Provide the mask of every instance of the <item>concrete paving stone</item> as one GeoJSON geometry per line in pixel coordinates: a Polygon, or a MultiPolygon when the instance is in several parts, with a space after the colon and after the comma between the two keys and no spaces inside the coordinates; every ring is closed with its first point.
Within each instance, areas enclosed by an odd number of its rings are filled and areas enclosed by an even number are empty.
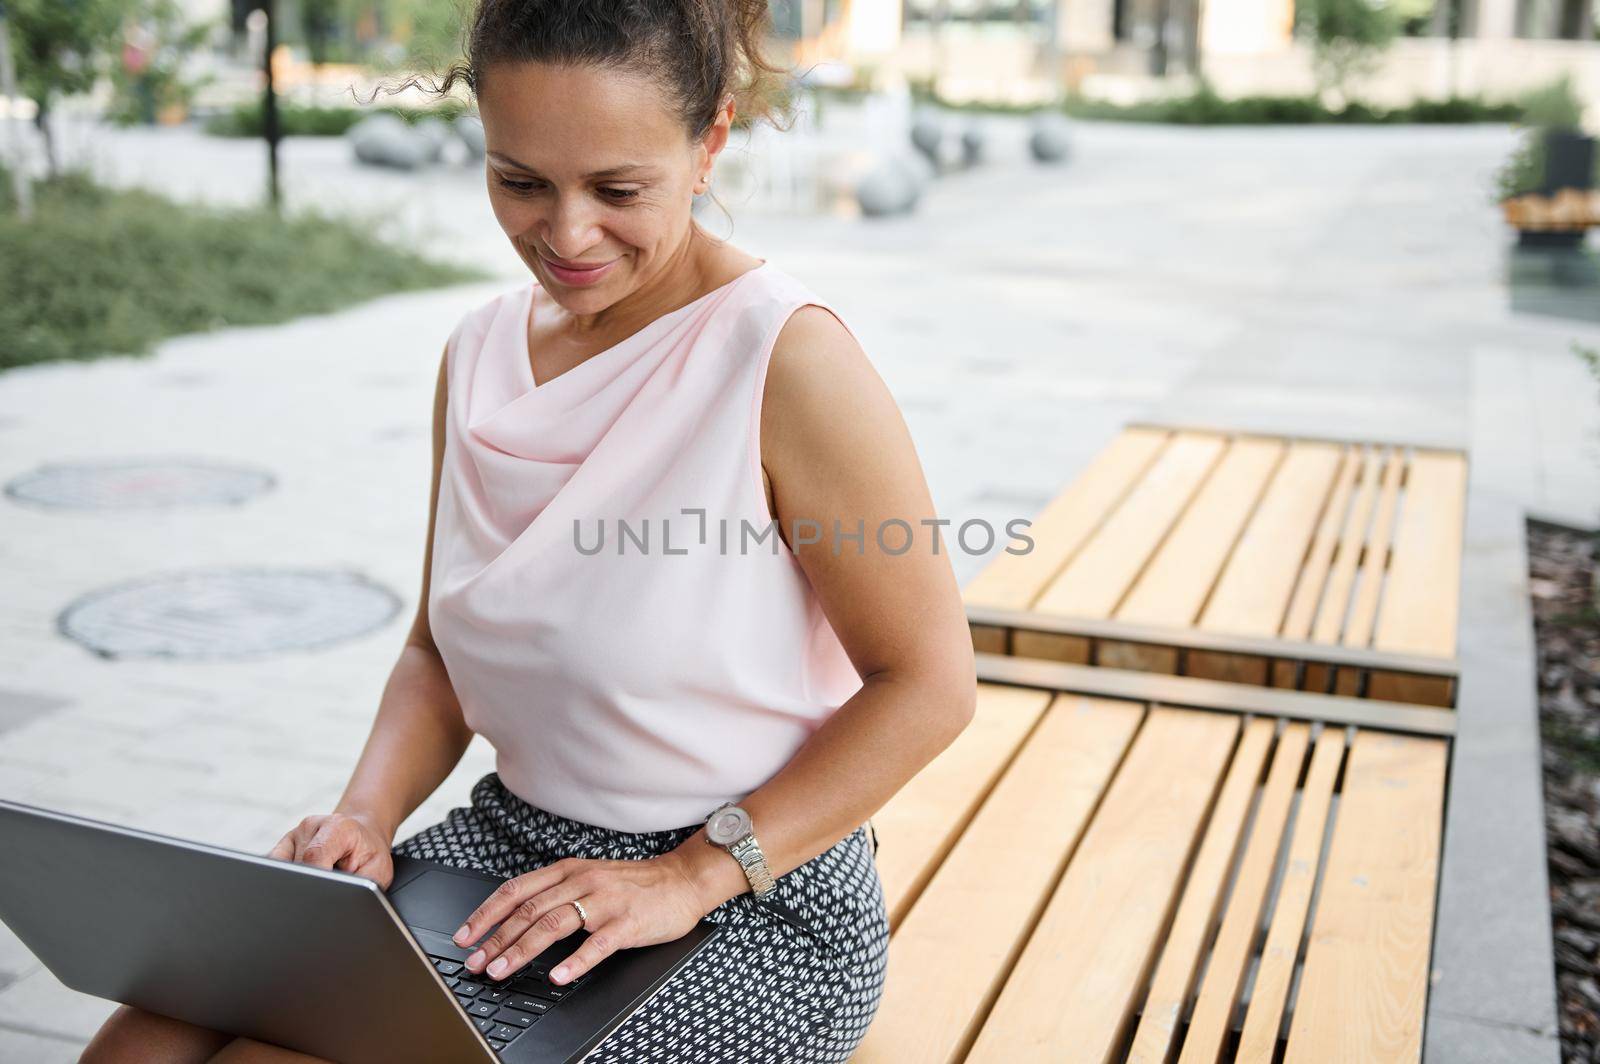
{"type": "Polygon", "coordinates": [[[1529,1030],[1518,1027],[1495,1024],[1444,1014],[1432,1014],[1426,1031],[1422,1057],[1424,1064],[1555,1064],[1560,1058],[1559,1038],[1554,1032],[1529,1030]]]}
{"type": "Polygon", "coordinates": [[[0,1047],[4,1048],[8,1060],[30,1064],[77,1064],[88,1039],[75,1037],[65,1038],[35,1032],[25,1028],[14,1028],[0,1023],[0,1047]]]}
{"type": "Polygon", "coordinates": [[[116,1003],[70,989],[61,983],[48,969],[39,964],[0,992],[0,1059],[15,1060],[9,1039],[9,1031],[19,1030],[48,1038],[78,1041],[80,1045],[87,1042],[116,1008],[116,1003]]]}
{"type": "Polygon", "coordinates": [[[37,958],[5,923],[0,923],[0,994],[6,988],[37,965],[37,958]]]}
{"type": "Polygon", "coordinates": [[[0,688],[0,734],[13,730],[33,720],[71,704],[70,700],[54,696],[8,688],[0,688]]]}

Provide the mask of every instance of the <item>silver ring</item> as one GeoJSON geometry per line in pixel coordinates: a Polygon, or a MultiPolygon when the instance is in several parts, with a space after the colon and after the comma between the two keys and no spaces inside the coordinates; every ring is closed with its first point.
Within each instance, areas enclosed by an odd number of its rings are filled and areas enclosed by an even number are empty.
{"type": "Polygon", "coordinates": [[[580,924],[583,929],[587,930],[587,913],[584,907],[580,901],[573,899],[570,903],[576,910],[580,917],[580,924]]]}

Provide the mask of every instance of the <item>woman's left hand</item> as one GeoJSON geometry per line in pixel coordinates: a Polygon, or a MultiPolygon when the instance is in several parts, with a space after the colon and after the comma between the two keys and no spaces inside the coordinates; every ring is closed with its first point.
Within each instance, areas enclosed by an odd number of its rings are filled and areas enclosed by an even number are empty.
{"type": "Polygon", "coordinates": [[[499,926],[464,963],[470,972],[496,979],[515,973],[555,942],[585,926],[572,902],[580,901],[587,916],[588,937],[578,949],[551,969],[549,981],[561,985],[578,978],[616,950],[670,941],[687,934],[705,913],[698,892],[679,860],[670,854],[643,860],[599,860],[568,858],[506,881],[474,911],[453,938],[457,945],[467,947],[498,922],[499,926]]]}

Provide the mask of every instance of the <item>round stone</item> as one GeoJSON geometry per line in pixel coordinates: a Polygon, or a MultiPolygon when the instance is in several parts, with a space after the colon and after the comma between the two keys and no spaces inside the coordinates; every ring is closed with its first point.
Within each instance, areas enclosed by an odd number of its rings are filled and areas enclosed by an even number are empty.
{"type": "Polygon", "coordinates": [[[403,120],[392,114],[381,112],[364,117],[345,133],[359,162],[408,170],[414,169],[428,161],[433,148],[426,135],[417,133],[403,120]]]}
{"type": "Polygon", "coordinates": [[[1065,122],[1059,119],[1042,119],[1035,124],[1029,135],[1029,149],[1034,159],[1041,162],[1054,163],[1065,161],[1069,153],[1069,138],[1065,122]]]}
{"type": "Polygon", "coordinates": [[[241,503],[273,487],[276,478],[262,470],[188,460],[159,460],[135,459],[72,463],[50,463],[7,483],[5,493],[15,500],[52,508],[73,509],[119,509],[241,503]]]}
{"type": "Polygon", "coordinates": [[[897,152],[889,158],[889,165],[899,170],[911,184],[914,193],[913,201],[933,183],[938,175],[935,165],[918,152],[897,152]]]}
{"type": "Polygon", "coordinates": [[[453,124],[455,133],[467,147],[469,159],[481,159],[485,157],[485,135],[480,118],[476,115],[462,114],[456,118],[453,124]]]}
{"type": "Polygon", "coordinates": [[[910,130],[910,138],[913,146],[931,160],[938,160],[941,142],[944,138],[944,126],[940,119],[930,114],[924,113],[917,116],[910,130]]]}
{"type": "Polygon", "coordinates": [[[986,148],[986,132],[982,127],[974,124],[963,130],[961,136],[961,143],[964,165],[971,167],[977,165],[983,161],[986,148]]]}
{"type": "Polygon", "coordinates": [[[412,127],[412,133],[421,140],[425,147],[425,160],[431,162],[438,162],[442,157],[446,144],[456,137],[450,126],[437,117],[425,117],[418,120],[412,127]]]}
{"type": "Polygon", "coordinates": [[[865,175],[856,186],[856,200],[864,216],[879,217],[902,213],[910,210],[919,197],[920,192],[910,172],[899,159],[891,159],[880,164],[865,175]]]}
{"type": "Polygon", "coordinates": [[[401,603],[395,594],[358,574],[344,571],[231,568],[162,574],[106,588],[81,597],[62,611],[57,623],[62,633],[105,658],[147,657],[194,660],[242,658],[313,649],[344,641],[381,628],[397,614],[401,603]]]}

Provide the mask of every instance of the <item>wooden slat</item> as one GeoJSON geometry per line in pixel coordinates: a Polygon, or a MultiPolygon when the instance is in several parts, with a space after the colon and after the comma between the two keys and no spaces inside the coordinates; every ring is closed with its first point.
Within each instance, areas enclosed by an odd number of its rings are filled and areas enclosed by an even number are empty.
{"type": "Polygon", "coordinates": [[[1165,1064],[1171,1051],[1182,1012],[1195,981],[1202,950],[1218,915],[1226,878],[1233,863],[1276,725],[1275,719],[1262,717],[1251,720],[1246,726],[1209,823],[1160,958],[1127,1059],[1129,1064],[1165,1064]]]}
{"type": "Polygon", "coordinates": [[[1016,656],[1068,663],[1089,664],[1092,643],[1090,639],[1080,636],[1018,629],[1012,632],[1012,653],[1016,656]]]}
{"type": "Polygon", "coordinates": [[[1419,451],[1414,455],[1407,478],[1402,522],[1395,539],[1394,551],[1373,642],[1378,650],[1453,657],[1456,650],[1467,470],[1465,457],[1457,453],[1419,451]]]}
{"type": "Polygon", "coordinates": [[[1250,836],[1207,967],[1178,1064],[1216,1064],[1231,1026],[1245,972],[1251,958],[1308,743],[1309,727],[1301,722],[1287,725],[1279,738],[1273,761],[1250,832],[1250,836]]]}
{"type": "Polygon", "coordinates": [[[1341,532],[1338,552],[1310,635],[1311,641],[1327,644],[1338,644],[1349,611],[1351,595],[1384,469],[1384,455],[1377,447],[1367,448],[1363,457],[1359,484],[1341,532]]]}
{"type": "Polygon", "coordinates": [[[886,1064],[956,1062],[965,1055],[1145,713],[1143,704],[1061,694],[1055,701],[891,939],[889,967],[893,973],[867,1037],[851,1060],[886,1064]]]}
{"type": "Polygon", "coordinates": [[[1364,551],[1360,581],[1356,589],[1349,616],[1341,640],[1345,646],[1369,647],[1388,562],[1405,463],[1401,454],[1394,453],[1386,469],[1377,509],[1364,551]]]}
{"type": "Polygon", "coordinates": [[[1294,586],[1339,462],[1341,450],[1338,445],[1294,441],[1239,542],[1201,618],[1199,627],[1208,631],[1261,636],[1278,635],[1294,586]]]}
{"type": "Polygon", "coordinates": [[[1069,1060],[1086,1064],[1108,1061],[1115,1054],[1170,914],[1205,811],[1209,808],[1240,729],[1238,717],[1158,707],[1152,709],[972,1049],[970,1063],[1069,1060]]]}
{"type": "Polygon", "coordinates": [[[974,719],[956,740],[918,773],[871,819],[880,842],[877,861],[892,925],[897,925],[955,841],[1052,699],[1049,692],[980,682],[974,719]]]}
{"type": "Polygon", "coordinates": [[[1332,792],[1345,749],[1345,728],[1326,727],[1317,740],[1303,790],[1271,924],[1253,985],[1235,1064],[1272,1064],[1320,860],[1332,792]]]}
{"type": "Polygon", "coordinates": [[[1007,652],[1006,629],[983,625],[971,625],[970,630],[975,651],[989,653],[998,653],[1003,654],[1007,652]]]}
{"type": "Polygon", "coordinates": [[[1452,677],[1413,674],[1375,670],[1370,673],[1365,697],[1440,707],[1454,707],[1456,682],[1452,677]]]}
{"type": "Polygon", "coordinates": [[[1380,1064],[1419,1061],[1424,1020],[1446,769],[1445,742],[1362,730],[1352,743],[1328,859],[1295,1004],[1285,1063],[1347,1061],[1380,1064]]]}
{"type": "Polygon", "coordinates": [[[1059,615],[1109,618],[1151,556],[1216,463],[1226,444],[1223,437],[1206,434],[1181,434],[1172,440],[1133,490],[1053,582],[1047,586],[1033,605],[1036,610],[1059,615]]]}
{"type": "Polygon", "coordinates": [[[1321,516],[1313,543],[1305,563],[1280,634],[1286,639],[1305,640],[1309,637],[1318,604],[1329,581],[1334,551],[1340,540],[1356,479],[1364,464],[1366,448],[1352,447],[1344,450],[1332,495],[1321,516]]]}
{"type": "Polygon", "coordinates": [[[1286,447],[1280,439],[1244,438],[1234,442],[1116,612],[1116,618],[1127,622],[1187,627],[1193,624],[1286,447]]]}
{"type": "Polygon", "coordinates": [[[1036,517],[1028,529],[1034,545],[1026,555],[1001,552],[963,588],[963,597],[968,604],[1021,609],[1031,606],[1042,589],[1078,551],[1108,513],[1112,512],[1159,454],[1172,433],[1150,429],[1126,428],[1092,460],[1074,482],[1036,517]]]}

